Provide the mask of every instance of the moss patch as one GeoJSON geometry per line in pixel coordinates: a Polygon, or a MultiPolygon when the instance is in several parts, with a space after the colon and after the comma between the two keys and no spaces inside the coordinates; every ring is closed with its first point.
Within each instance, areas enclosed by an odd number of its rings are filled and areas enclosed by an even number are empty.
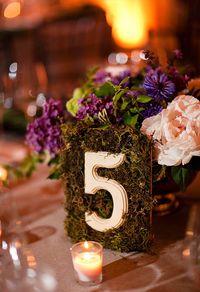
{"type": "Polygon", "coordinates": [[[127,126],[116,127],[112,125],[105,128],[96,128],[83,123],[78,123],[75,125],[63,125],[62,131],[63,145],[61,153],[61,168],[62,176],[66,184],[66,200],[65,205],[66,213],[65,228],[69,237],[75,242],[87,240],[94,240],[102,243],[105,248],[127,252],[136,250],[143,251],[149,248],[151,241],[151,230],[150,215],[153,204],[153,200],[150,189],[151,181],[151,145],[146,137],[132,128],[127,126]],[[109,218],[112,213],[113,204],[111,196],[107,191],[101,190],[94,195],[84,193],[84,155],[86,151],[106,151],[110,153],[123,153],[127,156],[125,162],[116,168],[112,169],[101,168],[98,172],[100,176],[111,178],[119,182],[127,191],[129,202],[129,212],[125,219],[124,224],[117,229],[113,229],[105,232],[99,232],[94,230],[85,223],[85,211],[96,211],[102,218],[109,218]]]}

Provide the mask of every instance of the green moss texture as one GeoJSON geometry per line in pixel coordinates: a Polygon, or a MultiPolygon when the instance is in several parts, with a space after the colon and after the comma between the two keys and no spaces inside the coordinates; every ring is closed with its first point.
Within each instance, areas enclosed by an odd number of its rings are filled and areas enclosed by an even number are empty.
{"type": "Polygon", "coordinates": [[[61,153],[61,171],[66,187],[65,196],[66,194],[65,207],[66,211],[65,228],[68,235],[74,242],[89,240],[94,240],[99,242],[106,248],[123,252],[138,251],[146,251],[150,246],[152,237],[151,234],[151,212],[153,205],[153,200],[151,192],[151,142],[142,134],[130,127],[126,126],[111,126],[100,128],[82,123],[78,123],[75,125],[63,125],[62,132],[63,145],[61,153]],[[126,156],[125,162],[118,167],[113,169],[100,168],[97,173],[101,176],[116,180],[124,187],[128,195],[129,205],[129,209],[123,225],[116,229],[112,229],[105,232],[96,231],[86,224],[85,219],[85,212],[94,211],[103,218],[109,218],[112,213],[113,204],[111,196],[107,191],[103,190],[98,191],[95,195],[84,193],[84,154],[88,151],[96,152],[103,151],[111,153],[124,153],[126,156]]]}

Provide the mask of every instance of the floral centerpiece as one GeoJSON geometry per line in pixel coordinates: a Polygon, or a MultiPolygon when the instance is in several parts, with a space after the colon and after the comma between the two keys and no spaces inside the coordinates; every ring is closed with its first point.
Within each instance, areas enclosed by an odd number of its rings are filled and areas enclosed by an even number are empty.
{"type": "MultiPolygon", "coordinates": [[[[67,111],[78,121],[83,121],[101,126],[105,126],[110,124],[121,125],[127,125],[137,129],[154,140],[154,160],[165,169],[170,168],[172,177],[177,184],[184,190],[186,186],[187,178],[188,174],[198,166],[200,151],[200,79],[192,79],[192,74],[188,68],[181,65],[182,59],[182,54],[179,50],[175,50],[168,59],[168,63],[165,68],[159,64],[158,58],[152,53],[144,50],[141,54],[141,59],[144,60],[144,66],[139,70],[137,74],[132,75],[131,69],[124,70],[123,66],[115,70],[93,68],[87,75],[87,79],[83,86],[75,89],[72,98],[66,103],[67,111]]],[[[41,156],[39,161],[43,161],[44,153],[49,153],[51,158],[50,164],[57,164],[61,141],[61,126],[65,121],[65,112],[60,101],[51,99],[44,106],[42,116],[36,119],[28,125],[27,132],[26,141],[33,151],[41,156]]],[[[55,167],[55,172],[52,173],[51,178],[60,176],[55,167]]]]}
{"type": "MultiPolygon", "coordinates": [[[[131,67],[125,70],[121,67],[101,69],[95,68],[88,72],[86,81],[82,87],[75,89],[73,95],[66,103],[66,110],[62,106],[61,101],[51,99],[44,104],[42,115],[28,125],[26,141],[33,151],[32,153],[16,171],[17,175],[30,174],[38,162],[47,161],[49,165],[54,165],[49,177],[54,178],[63,177],[66,181],[68,215],[65,224],[68,233],[74,241],[96,238],[106,246],[124,251],[129,251],[134,249],[143,250],[149,246],[150,238],[149,228],[150,224],[147,214],[154,204],[154,200],[150,195],[151,191],[150,182],[152,178],[150,162],[153,162],[153,182],[162,179],[169,172],[175,182],[183,191],[186,187],[189,175],[199,167],[200,146],[200,80],[192,79],[192,75],[189,69],[181,65],[182,53],[176,49],[169,58],[167,66],[162,66],[156,56],[148,51],[141,52],[141,66],[137,73],[131,71],[131,67]],[[111,215],[113,204],[108,194],[100,192],[93,201],[83,195],[83,157],[81,153],[91,148],[95,151],[104,150],[114,152],[127,151],[127,159],[132,162],[126,165],[131,176],[126,183],[126,170],[122,168],[113,176],[128,188],[137,189],[137,194],[131,201],[129,213],[135,214],[132,231],[129,224],[119,231],[113,230],[102,237],[98,232],[94,234],[83,222],[83,214],[87,208],[95,210],[103,217],[107,218],[111,215]],[[72,126],[66,117],[67,111],[73,118],[72,126]],[[151,161],[151,148],[153,144],[153,160],[151,161]]],[[[102,168],[101,172],[103,176],[113,175],[102,168]]]]}

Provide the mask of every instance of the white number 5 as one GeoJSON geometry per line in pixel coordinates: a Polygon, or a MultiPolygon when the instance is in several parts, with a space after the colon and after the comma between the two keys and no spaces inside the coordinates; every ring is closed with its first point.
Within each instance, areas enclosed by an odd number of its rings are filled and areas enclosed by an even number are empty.
{"type": "Polygon", "coordinates": [[[97,170],[99,167],[108,168],[114,168],[119,166],[123,162],[125,158],[125,154],[110,154],[107,152],[85,152],[85,193],[91,194],[95,194],[98,190],[102,189],[106,190],[111,194],[113,201],[113,209],[112,214],[110,218],[106,219],[100,217],[94,212],[91,213],[87,212],[85,214],[85,219],[87,224],[94,229],[101,232],[104,232],[110,229],[119,227],[123,224],[124,220],[124,216],[128,211],[128,199],[126,191],[123,186],[116,181],[111,179],[105,178],[98,175],[97,170]]]}

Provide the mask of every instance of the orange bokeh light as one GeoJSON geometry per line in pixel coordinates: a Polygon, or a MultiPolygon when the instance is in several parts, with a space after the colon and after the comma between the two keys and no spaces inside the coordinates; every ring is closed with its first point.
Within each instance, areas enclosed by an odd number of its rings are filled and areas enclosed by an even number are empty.
{"type": "Polygon", "coordinates": [[[14,1],[6,5],[5,9],[4,10],[4,17],[7,18],[14,18],[20,15],[21,9],[21,7],[20,2],[14,1]]]}
{"type": "Polygon", "coordinates": [[[7,170],[2,166],[0,164],[0,181],[6,181],[8,174],[7,170]]]}
{"type": "Polygon", "coordinates": [[[130,49],[136,48],[140,48],[146,45],[148,41],[148,32],[150,25],[150,20],[152,17],[152,12],[149,6],[145,5],[146,2],[142,0],[101,0],[96,2],[105,10],[106,14],[106,18],[108,23],[112,28],[112,35],[114,40],[120,47],[130,49]],[[148,17],[144,15],[147,9],[148,11],[148,17]]]}

